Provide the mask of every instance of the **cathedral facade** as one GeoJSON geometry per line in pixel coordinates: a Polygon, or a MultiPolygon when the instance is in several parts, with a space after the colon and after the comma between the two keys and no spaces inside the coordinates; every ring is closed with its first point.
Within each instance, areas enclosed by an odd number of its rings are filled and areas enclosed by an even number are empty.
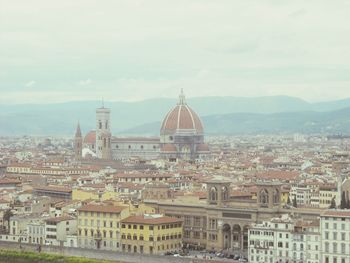
{"type": "Polygon", "coordinates": [[[155,159],[166,159],[171,161],[182,160],[193,160],[206,158],[210,153],[208,145],[204,143],[204,130],[202,122],[198,115],[187,105],[183,92],[181,92],[177,105],[166,114],[160,129],[160,137],[155,138],[143,137],[115,137],[111,135],[110,126],[110,109],[103,107],[96,109],[96,130],[89,131],[83,139],[81,134],[80,127],[77,128],[74,147],[75,147],[75,155],[76,159],[85,158],[89,157],[107,160],[123,160],[133,158],[137,158],[146,160],[155,159]]]}

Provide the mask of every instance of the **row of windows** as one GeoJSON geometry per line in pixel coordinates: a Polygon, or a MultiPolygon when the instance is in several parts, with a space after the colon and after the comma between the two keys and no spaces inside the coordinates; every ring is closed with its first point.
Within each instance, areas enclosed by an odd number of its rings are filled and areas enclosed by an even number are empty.
{"type": "Polygon", "coordinates": [[[205,239],[206,239],[206,232],[198,231],[193,231],[185,230],[184,233],[184,237],[187,238],[191,238],[191,232],[192,234],[192,238],[196,239],[200,239],[201,238],[200,235],[202,232],[202,238],[205,239]]]}
{"type": "MultiPolygon", "coordinates": [[[[340,239],[343,241],[347,240],[346,239],[346,233],[342,232],[341,233],[335,232],[334,231],[332,236],[333,240],[338,240],[338,237],[340,236],[340,239]],[[337,234],[341,234],[339,235],[337,234]]],[[[325,239],[328,240],[330,239],[330,233],[326,231],[325,234],[325,239]]]]}
{"type": "Polygon", "coordinates": [[[34,227],[29,226],[29,234],[33,233],[34,234],[43,234],[43,227],[36,227],[32,226],[34,227]]]}
{"type": "MultiPolygon", "coordinates": [[[[128,149],[132,149],[132,146],[130,145],[128,145],[128,149]]],[[[144,147],[142,144],[140,147],[141,150],[145,148],[144,147]]],[[[157,149],[157,146],[155,145],[153,145],[153,149],[157,149]]],[[[119,149],[119,145],[116,145],[115,148],[118,149],[119,149]]],[[[136,150],[136,147],[135,148],[136,150]]]]}
{"type": "MultiPolygon", "coordinates": [[[[166,229],[181,228],[181,223],[177,223],[175,224],[171,224],[163,225],[159,226],[158,224],[157,228],[158,230],[162,229],[166,229]]],[[[144,229],[144,225],[140,225],[122,224],[122,228],[134,229],[138,229],[142,230],[144,229]]],[[[150,230],[154,230],[154,227],[156,226],[151,225],[147,227],[150,230]]]]}
{"type": "MultiPolygon", "coordinates": [[[[342,253],[346,253],[346,245],[345,243],[341,243],[340,246],[340,252],[338,249],[338,243],[334,242],[333,244],[332,242],[332,248],[333,248],[332,252],[335,253],[341,252],[342,253]]],[[[325,242],[325,252],[328,253],[330,252],[330,244],[329,242],[325,242]]]]}
{"type": "MultiPolygon", "coordinates": [[[[184,219],[184,225],[188,226],[192,225],[192,221],[193,222],[193,226],[199,226],[206,225],[206,219],[202,217],[196,216],[193,217],[189,216],[185,216],[184,219]]],[[[210,222],[212,229],[216,229],[216,220],[211,219],[210,222]]]]}
{"type": "MultiPolygon", "coordinates": [[[[331,262],[336,263],[345,263],[347,262],[345,258],[340,258],[339,256],[339,258],[335,256],[333,256],[333,261],[331,262]]],[[[329,256],[325,256],[325,258],[324,262],[327,263],[331,263],[330,258],[329,256]]]]}
{"type": "MultiPolygon", "coordinates": [[[[346,228],[345,222],[344,224],[343,222],[340,226],[341,230],[345,230],[346,228]]],[[[333,229],[336,230],[338,229],[338,223],[333,223],[333,229]]],[[[330,229],[330,226],[328,222],[327,222],[324,224],[325,228],[326,229],[330,229]]]]}
{"type": "MultiPolygon", "coordinates": [[[[103,223],[101,226],[100,221],[101,220],[96,220],[96,226],[98,227],[102,226],[105,227],[109,226],[107,227],[113,228],[115,225],[118,229],[119,227],[119,222],[116,223],[116,225],[113,221],[109,221],[109,225],[106,220],[101,223],[103,223]]],[[[78,221],[79,226],[89,226],[93,227],[95,226],[95,222],[92,218],[90,221],[90,226],[88,220],[89,219],[85,219],[83,222],[80,218],[78,221]],[[82,224],[83,223],[85,224],[82,224]]]]}
{"type": "Polygon", "coordinates": [[[101,212],[95,212],[91,211],[93,212],[85,211],[80,211],[79,214],[79,216],[90,216],[94,217],[96,213],[97,218],[98,216],[99,218],[102,214],[103,219],[104,217],[105,219],[108,215],[110,218],[113,218],[115,214],[111,213],[101,212]]]}
{"type": "MultiPolygon", "coordinates": [[[[107,238],[107,231],[97,231],[95,232],[92,228],[89,232],[88,229],[86,229],[82,230],[82,229],[78,229],[79,236],[89,236],[94,237],[94,235],[105,238],[107,238]]],[[[108,236],[109,238],[113,238],[114,234],[113,233],[115,232],[111,231],[108,231],[109,235],[108,236]]],[[[117,237],[119,233],[117,230],[115,236],[117,237]]]]}
{"type": "MultiPolygon", "coordinates": [[[[159,236],[158,235],[156,240],[159,241],[169,240],[176,239],[181,239],[182,235],[183,234],[172,234],[170,235],[164,235],[161,237],[159,236]]],[[[139,240],[143,241],[144,239],[145,238],[141,235],[139,236],[135,235],[131,236],[131,234],[125,235],[126,234],[122,234],[121,238],[123,239],[134,240],[139,240]]],[[[149,240],[147,241],[155,241],[154,237],[153,236],[149,236],[149,240]]]]}
{"type": "MultiPolygon", "coordinates": [[[[274,232],[266,231],[260,231],[250,230],[249,234],[250,233],[252,235],[259,235],[270,236],[274,236],[274,232]]],[[[287,236],[285,237],[288,237],[288,233],[287,236]]],[[[280,238],[282,238],[281,235],[280,238]]]]}

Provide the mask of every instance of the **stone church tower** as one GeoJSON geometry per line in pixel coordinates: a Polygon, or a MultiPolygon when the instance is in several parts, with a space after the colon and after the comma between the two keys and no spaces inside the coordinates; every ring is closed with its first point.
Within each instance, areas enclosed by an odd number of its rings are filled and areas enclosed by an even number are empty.
{"type": "Polygon", "coordinates": [[[81,160],[82,156],[82,144],[83,140],[80,127],[80,124],[78,123],[75,135],[74,144],[75,159],[77,160],[81,160]]]}
{"type": "Polygon", "coordinates": [[[105,108],[103,104],[102,107],[97,109],[96,112],[96,152],[97,158],[101,159],[110,160],[112,159],[111,142],[110,121],[110,109],[106,108],[105,108]]]}

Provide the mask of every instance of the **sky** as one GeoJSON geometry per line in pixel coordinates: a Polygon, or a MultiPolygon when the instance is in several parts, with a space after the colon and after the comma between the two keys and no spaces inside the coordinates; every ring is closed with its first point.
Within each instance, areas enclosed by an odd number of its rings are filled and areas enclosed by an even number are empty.
{"type": "Polygon", "coordinates": [[[249,97],[283,95],[299,97],[312,102],[350,98],[350,1],[346,0],[136,0],[63,0],[58,1],[38,0],[0,0],[0,103],[46,103],[79,100],[94,100],[133,101],[159,97],[177,97],[182,87],[188,97],[209,96],[230,96],[249,97]]]}

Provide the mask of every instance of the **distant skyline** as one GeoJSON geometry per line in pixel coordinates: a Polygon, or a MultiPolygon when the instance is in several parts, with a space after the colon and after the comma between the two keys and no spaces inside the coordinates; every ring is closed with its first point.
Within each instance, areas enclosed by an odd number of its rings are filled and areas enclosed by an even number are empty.
{"type": "Polygon", "coordinates": [[[187,97],[220,96],[253,97],[283,95],[297,97],[312,102],[350,98],[350,17],[348,13],[350,2],[345,0],[332,1],[320,0],[303,1],[255,0],[248,1],[236,0],[116,0],[73,0],[50,1],[42,0],[0,0],[0,104],[45,103],[81,100],[132,101],[162,97],[177,98],[182,87],[187,97]]]}

